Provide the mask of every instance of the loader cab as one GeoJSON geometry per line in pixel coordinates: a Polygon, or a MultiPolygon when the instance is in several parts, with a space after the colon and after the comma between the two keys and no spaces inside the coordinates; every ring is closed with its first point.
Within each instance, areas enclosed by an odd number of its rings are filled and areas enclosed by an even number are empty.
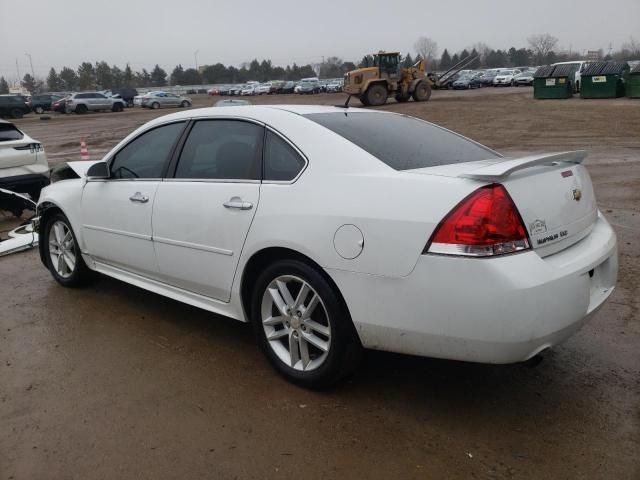
{"type": "Polygon", "coordinates": [[[374,66],[379,68],[381,78],[382,77],[387,76],[391,78],[396,78],[400,76],[400,55],[398,52],[390,53],[386,53],[380,52],[374,56],[374,66]]]}

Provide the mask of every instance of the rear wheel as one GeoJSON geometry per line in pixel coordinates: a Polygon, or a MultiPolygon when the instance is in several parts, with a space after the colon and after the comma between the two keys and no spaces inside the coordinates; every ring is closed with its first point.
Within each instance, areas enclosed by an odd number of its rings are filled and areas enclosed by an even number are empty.
{"type": "Polygon", "coordinates": [[[40,114],[44,113],[44,108],[42,106],[38,106],[34,108],[35,113],[40,114]]]}
{"type": "Polygon", "coordinates": [[[183,108],[186,108],[192,105],[187,101],[183,101],[181,104],[182,109],[183,108]]]}
{"type": "Polygon", "coordinates": [[[91,272],[86,265],[81,255],[78,244],[67,217],[61,213],[57,213],[50,218],[44,228],[44,246],[46,255],[47,265],[52,275],[57,282],[66,287],[77,287],[85,284],[91,279],[91,272]]]}
{"type": "Polygon", "coordinates": [[[378,106],[382,105],[386,103],[388,97],[388,93],[386,87],[381,84],[375,84],[370,86],[365,94],[366,100],[368,105],[374,106],[378,106]]]}
{"type": "Polygon", "coordinates": [[[316,269],[302,261],[290,259],[278,261],[267,267],[257,281],[252,295],[251,316],[256,336],[261,347],[277,371],[294,383],[310,388],[322,388],[331,385],[353,371],[357,365],[362,348],[348,313],[331,283],[316,269]]]}
{"type": "Polygon", "coordinates": [[[15,109],[11,109],[9,113],[12,118],[22,118],[23,116],[23,112],[21,109],[13,108],[15,109]]]}
{"type": "Polygon", "coordinates": [[[158,109],[160,106],[161,105],[157,102],[153,102],[151,106],[152,109],[158,109]]]}
{"type": "Polygon", "coordinates": [[[83,114],[87,112],[88,111],[87,106],[83,104],[78,104],[75,109],[75,113],[79,114],[83,114]]]}
{"type": "Polygon", "coordinates": [[[414,101],[428,101],[431,95],[431,88],[428,83],[424,81],[420,81],[415,87],[413,94],[414,101]]]}
{"type": "Polygon", "coordinates": [[[121,103],[115,103],[112,108],[112,111],[115,112],[121,112],[123,111],[123,107],[121,103]]]}

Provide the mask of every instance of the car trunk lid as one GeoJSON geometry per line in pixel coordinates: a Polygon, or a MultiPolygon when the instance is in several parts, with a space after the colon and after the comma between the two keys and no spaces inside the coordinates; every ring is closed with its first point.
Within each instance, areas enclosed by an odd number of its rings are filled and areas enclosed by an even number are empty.
{"type": "Polygon", "coordinates": [[[582,162],[587,154],[583,151],[574,151],[495,160],[454,164],[408,171],[414,173],[442,175],[463,178],[486,183],[500,183],[507,189],[520,213],[530,238],[532,247],[542,256],[550,255],[574,244],[589,234],[597,218],[597,207],[591,179],[582,162]]]}

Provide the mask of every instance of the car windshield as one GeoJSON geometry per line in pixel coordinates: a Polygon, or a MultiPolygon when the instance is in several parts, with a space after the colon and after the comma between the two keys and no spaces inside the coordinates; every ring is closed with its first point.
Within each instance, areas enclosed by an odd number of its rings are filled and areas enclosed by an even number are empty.
{"type": "Polygon", "coordinates": [[[0,141],[6,141],[19,140],[23,138],[23,133],[13,125],[9,123],[0,123],[0,141]]]}
{"type": "Polygon", "coordinates": [[[396,114],[361,112],[317,113],[303,115],[307,118],[325,127],[350,141],[377,158],[395,170],[406,170],[473,161],[497,158],[497,154],[489,149],[459,135],[427,122],[408,116],[396,114]]]}
{"type": "Polygon", "coordinates": [[[512,70],[505,70],[500,72],[500,75],[513,75],[514,73],[514,71],[512,70]]]}

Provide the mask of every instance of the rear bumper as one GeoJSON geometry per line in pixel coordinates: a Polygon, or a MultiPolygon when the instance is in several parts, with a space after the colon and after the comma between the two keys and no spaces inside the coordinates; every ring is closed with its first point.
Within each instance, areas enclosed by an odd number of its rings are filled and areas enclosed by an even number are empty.
{"type": "Polygon", "coordinates": [[[617,246],[615,234],[604,218],[600,215],[591,234],[576,244],[556,254],[542,258],[534,251],[497,258],[477,259],[430,255],[421,256],[412,273],[402,279],[327,270],[343,293],[363,345],[369,348],[426,356],[486,363],[513,363],[527,360],[541,351],[562,342],[589,320],[614,290],[617,276],[617,246]]]}

